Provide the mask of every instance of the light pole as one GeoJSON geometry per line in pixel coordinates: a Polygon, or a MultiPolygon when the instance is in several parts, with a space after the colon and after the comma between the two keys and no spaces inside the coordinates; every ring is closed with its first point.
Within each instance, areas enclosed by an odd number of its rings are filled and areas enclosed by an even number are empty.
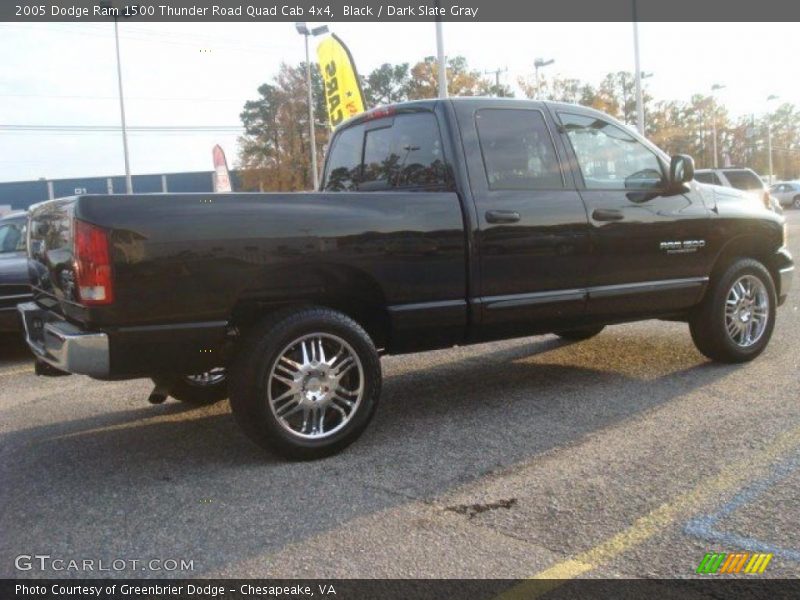
{"type": "Polygon", "coordinates": [[[713,146],[713,166],[716,170],[718,166],[717,132],[716,120],[717,114],[716,98],[714,93],[719,90],[724,89],[726,86],[718,84],[713,84],[711,88],[713,102],[712,113],[713,146]]]}
{"type": "Polygon", "coordinates": [[[537,58],[534,60],[535,78],[535,92],[538,100],[539,94],[539,70],[544,67],[552,64],[556,61],[553,59],[546,60],[542,58],[537,58]]]}
{"type": "Polygon", "coordinates": [[[437,54],[438,68],[438,98],[447,98],[448,94],[446,72],[446,67],[443,37],[443,29],[442,20],[439,14],[440,10],[440,1],[436,0],[435,5],[437,11],[437,15],[435,23],[436,33],[437,54]]]}
{"type": "Polygon", "coordinates": [[[321,35],[328,32],[328,26],[321,26],[310,30],[305,22],[297,22],[295,25],[298,33],[304,36],[305,46],[306,78],[308,98],[309,122],[309,129],[311,152],[311,166],[313,187],[314,191],[318,191],[319,185],[319,179],[317,165],[314,114],[313,96],[311,76],[311,67],[309,55],[309,37],[321,35]]]}
{"type": "Polygon", "coordinates": [[[637,6],[636,0],[632,0],[632,17],[633,31],[634,51],[635,73],[636,102],[637,118],[637,129],[641,135],[645,136],[644,123],[644,113],[642,83],[642,73],[640,63],[639,40],[638,29],[637,6]]]}
{"type": "Polygon", "coordinates": [[[642,136],[646,136],[646,119],[643,94],[643,87],[640,82],[653,76],[653,72],[638,71],[639,75],[639,87],[637,90],[637,120],[639,131],[642,136]],[[641,97],[639,94],[641,91],[641,97]]]}
{"type": "Polygon", "coordinates": [[[123,89],[119,39],[118,26],[118,17],[114,15],[114,24],[118,85],[122,134],[125,172],[126,190],[127,195],[133,193],[132,182],[129,159],[129,151],[127,137],[127,133],[123,89]]]}
{"type": "MultiPolygon", "coordinates": [[[[769,185],[773,185],[773,158],[772,147],[771,128],[772,112],[768,110],[767,117],[767,128],[768,150],[768,157],[769,185]]],[[[771,102],[778,99],[778,96],[774,95],[769,95],[767,98],[767,103],[771,102]]]]}

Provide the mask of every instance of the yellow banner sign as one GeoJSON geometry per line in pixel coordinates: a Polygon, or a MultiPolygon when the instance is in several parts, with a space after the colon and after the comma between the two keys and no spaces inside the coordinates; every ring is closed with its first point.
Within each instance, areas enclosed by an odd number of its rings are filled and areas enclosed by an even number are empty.
{"type": "Polygon", "coordinates": [[[352,57],[349,51],[342,41],[334,34],[322,40],[318,46],[317,51],[320,68],[323,77],[327,107],[331,128],[335,127],[346,119],[365,111],[365,104],[361,87],[352,57]]]}

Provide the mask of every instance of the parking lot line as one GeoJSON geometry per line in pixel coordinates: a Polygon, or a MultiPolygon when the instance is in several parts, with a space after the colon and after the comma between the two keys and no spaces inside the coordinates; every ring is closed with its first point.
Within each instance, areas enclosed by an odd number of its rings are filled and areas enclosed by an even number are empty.
{"type": "Polygon", "coordinates": [[[774,463],[800,446],[800,426],[780,435],[762,450],[744,460],[726,465],[717,475],[705,479],[691,490],[660,506],[634,522],[631,526],[588,550],[554,565],[532,576],[530,581],[523,582],[497,597],[502,600],[529,599],[542,595],[559,583],[543,586],[539,580],[564,580],[571,579],[609,562],[617,556],[635,546],[642,543],[674,524],[676,520],[696,510],[699,506],[735,489],[742,484],[764,474],[774,463]]]}
{"type": "Polygon", "coordinates": [[[708,541],[725,544],[732,547],[744,548],[762,553],[770,553],[785,559],[800,562],[800,550],[779,547],[769,542],[739,535],[721,530],[717,526],[721,519],[744,506],[749,505],[778,482],[786,478],[800,467],[800,457],[796,455],[774,468],[767,478],[755,481],[739,492],[728,502],[711,515],[699,516],[689,521],[683,529],[686,533],[708,541]]]}

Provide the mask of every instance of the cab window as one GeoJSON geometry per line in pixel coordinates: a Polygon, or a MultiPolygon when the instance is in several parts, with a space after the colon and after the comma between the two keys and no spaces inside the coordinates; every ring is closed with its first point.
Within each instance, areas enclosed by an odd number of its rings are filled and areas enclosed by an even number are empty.
{"type": "Polygon", "coordinates": [[[697,173],[696,171],[695,176],[695,180],[702,183],[717,185],[722,185],[722,184],[715,172],[703,172],[697,173]]]}
{"type": "Polygon", "coordinates": [[[596,117],[565,113],[560,113],[562,124],[573,149],[587,189],[606,190],[655,189],[663,186],[664,176],[661,163],[655,153],[622,128],[596,117]]]}
{"type": "Polygon", "coordinates": [[[489,189],[493,191],[500,190],[532,190],[559,189],[565,186],[553,142],[541,112],[537,110],[515,109],[482,109],[476,112],[476,125],[489,189]]]}

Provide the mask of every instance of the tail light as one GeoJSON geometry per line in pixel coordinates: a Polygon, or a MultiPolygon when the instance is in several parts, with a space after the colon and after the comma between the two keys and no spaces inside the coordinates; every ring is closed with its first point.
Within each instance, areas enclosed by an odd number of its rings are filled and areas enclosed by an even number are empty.
{"type": "Polygon", "coordinates": [[[76,275],[79,300],[86,305],[105,305],[113,302],[113,286],[108,237],[106,231],[101,228],[79,220],[74,221],[74,253],[76,268],[76,275]]]}
{"type": "Polygon", "coordinates": [[[772,209],[770,195],[768,191],[764,192],[763,200],[764,206],[768,209],[772,209]]]}

